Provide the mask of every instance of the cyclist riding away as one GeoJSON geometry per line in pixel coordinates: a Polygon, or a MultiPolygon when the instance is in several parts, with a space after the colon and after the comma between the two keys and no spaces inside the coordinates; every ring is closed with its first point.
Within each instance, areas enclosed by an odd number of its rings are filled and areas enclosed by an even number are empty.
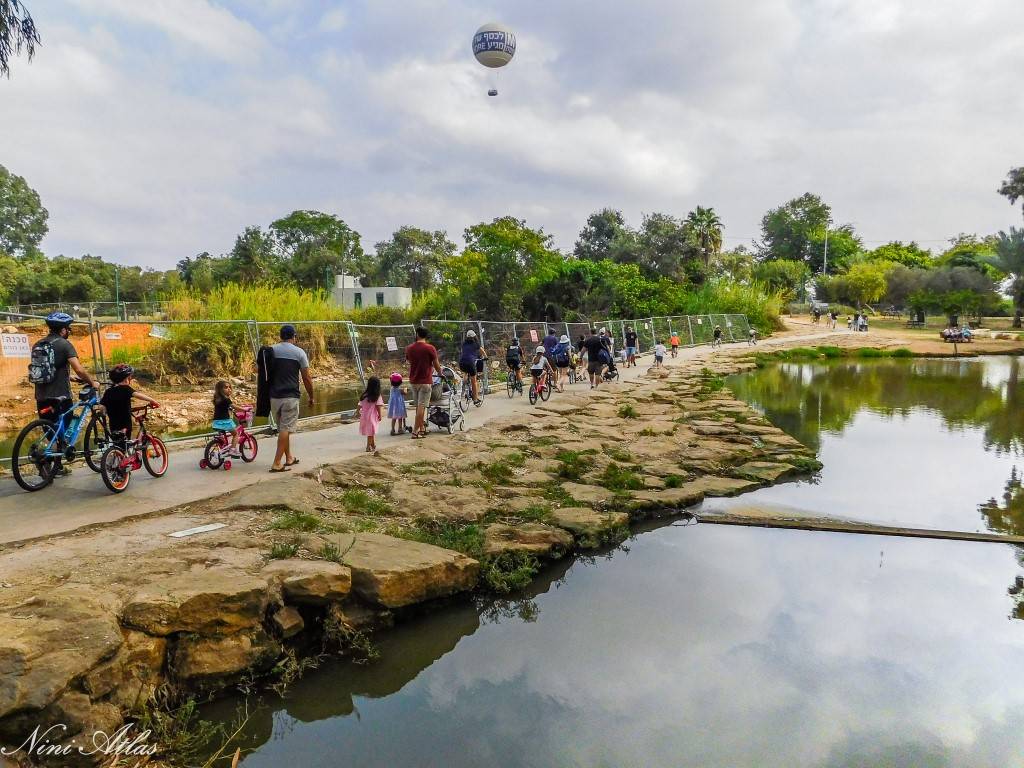
{"type": "Polygon", "coordinates": [[[548,377],[554,376],[554,371],[546,354],[545,347],[542,345],[536,348],[534,357],[532,361],[530,370],[533,381],[533,385],[537,391],[542,390],[547,384],[548,377]]]}
{"type": "Polygon", "coordinates": [[[479,375],[483,367],[482,363],[487,357],[486,352],[482,347],[475,331],[469,329],[462,344],[459,365],[461,371],[470,384],[472,396],[475,405],[481,405],[481,400],[479,394],[479,375]]]}
{"type": "Polygon", "coordinates": [[[522,350],[518,338],[513,338],[506,350],[505,360],[508,368],[508,374],[513,380],[517,386],[521,386],[522,378],[521,370],[522,366],[522,350]]]}
{"type": "MultiPolygon", "coordinates": [[[[79,361],[75,347],[68,339],[74,318],[63,312],[54,312],[45,319],[50,333],[32,346],[28,380],[35,385],[35,397],[39,418],[55,424],[61,415],[75,405],[71,397],[70,370],[94,389],[98,389],[98,383],[85,369],[79,361]]],[[[62,465],[61,459],[57,458],[54,463],[54,474],[58,476],[67,475],[71,471],[62,465]]]]}
{"type": "Polygon", "coordinates": [[[130,365],[120,364],[110,370],[109,375],[112,386],[107,389],[100,400],[100,407],[106,412],[109,427],[113,441],[123,448],[132,437],[132,400],[136,399],[148,403],[154,407],[159,407],[158,403],[148,396],[132,388],[134,370],[130,365]]]}

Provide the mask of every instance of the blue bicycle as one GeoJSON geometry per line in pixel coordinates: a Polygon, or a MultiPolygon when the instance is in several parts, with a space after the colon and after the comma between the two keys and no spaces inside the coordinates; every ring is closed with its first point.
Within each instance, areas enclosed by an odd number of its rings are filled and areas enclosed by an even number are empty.
{"type": "Polygon", "coordinates": [[[22,429],[14,443],[12,455],[12,471],[17,484],[26,491],[38,491],[49,485],[54,479],[58,462],[73,462],[80,453],[76,445],[84,427],[85,435],[81,452],[90,468],[98,473],[101,469],[100,458],[110,443],[110,436],[105,417],[94,409],[99,401],[97,390],[87,385],[79,394],[79,401],[53,421],[40,418],[31,422],[22,429]]]}

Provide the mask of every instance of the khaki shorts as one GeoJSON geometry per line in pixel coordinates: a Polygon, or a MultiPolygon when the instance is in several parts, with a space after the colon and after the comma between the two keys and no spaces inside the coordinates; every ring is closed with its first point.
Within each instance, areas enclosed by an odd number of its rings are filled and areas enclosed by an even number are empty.
{"type": "Polygon", "coordinates": [[[424,408],[428,407],[431,399],[432,384],[411,384],[411,391],[414,407],[420,408],[424,408]]]}
{"type": "Polygon", "coordinates": [[[275,421],[280,432],[296,432],[298,423],[299,407],[300,402],[298,398],[271,398],[271,414],[275,421]]]}

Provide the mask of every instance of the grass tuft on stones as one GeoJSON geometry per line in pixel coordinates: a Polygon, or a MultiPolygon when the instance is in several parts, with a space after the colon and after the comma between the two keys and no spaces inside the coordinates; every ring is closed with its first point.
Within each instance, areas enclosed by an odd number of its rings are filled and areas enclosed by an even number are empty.
{"type": "Polygon", "coordinates": [[[593,450],[583,451],[561,450],[556,455],[556,459],[559,463],[557,474],[562,479],[574,481],[580,480],[583,476],[594,464],[593,450]]]}
{"type": "Polygon", "coordinates": [[[632,467],[623,466],[613,462],[606,467],[599,480],[600,485],[613,491],[641,490],[644,486],[643,480],[632,467]]]}
{"type": "Polygon", "coordinates": [[[334,528],[317,515],[304,512],[297,512],[293,510],[286,510],[276,515],[269,525],[272,530],[301,532],[331,532],[334,528]]]}
{"type": "Polygon", "coordinates": [[[299,544],[296,542],[274,542],[271,546],[270,550],[267,556],[269,560],[288,559],[293,558],[297,556],[299,549],[299,544]]]}

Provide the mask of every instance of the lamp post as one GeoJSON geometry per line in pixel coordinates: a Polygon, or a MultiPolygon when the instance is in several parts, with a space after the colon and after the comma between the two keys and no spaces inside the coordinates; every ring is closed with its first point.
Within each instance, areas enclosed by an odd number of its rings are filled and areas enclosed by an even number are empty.
{"type": "Polygon", "coordinates": [[[118,318],[121,319],[121,312],[119,296],[119,266],[114,264],[115,274],[115,305],[117,313],[118,318]]]}

